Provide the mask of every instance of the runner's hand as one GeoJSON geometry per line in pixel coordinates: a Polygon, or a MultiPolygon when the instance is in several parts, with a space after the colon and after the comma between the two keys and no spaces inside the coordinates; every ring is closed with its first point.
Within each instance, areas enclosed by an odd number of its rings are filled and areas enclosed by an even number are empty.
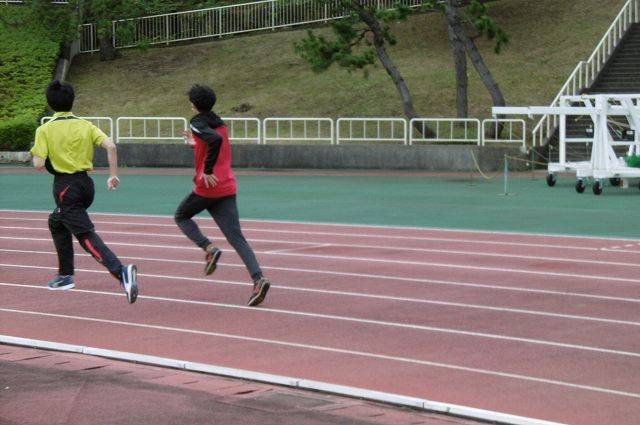
{"type": "Polygon", "coordinates": [[[217,184],[218,180],[214,174],[203,174],[202,177],[205,187],[210,188],[214,188],[217,184]]]}
{"type": "Polygon", "coordinates": [[[191,130],[184,130],[183,133],[184,143],[189,146],[192,147],[195,145],[195,141],[193,138],[193,134],[191,130]]]}
{"type": "Polygon", "coordinates": [[[108,178],[107,182],[107,186],[109,190],[114,190],[119,186],[120,182],[119,178],[116,176],[112,176],[108,178]]]}

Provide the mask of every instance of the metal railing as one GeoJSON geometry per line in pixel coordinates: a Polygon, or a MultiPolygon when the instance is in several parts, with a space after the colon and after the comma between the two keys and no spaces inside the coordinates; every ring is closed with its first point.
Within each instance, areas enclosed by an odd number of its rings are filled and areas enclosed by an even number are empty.
{"type": "MultiPolygon", "coordinates": [[[[519,119],[485,119],[482,123],[479,119],[430,118],[407,120],[403,118],[341,118],[335,119],[323,117],[271,117],[263,119],[252,117],[223,117],[230,143],[237,144],[245,143],[256,144],[278,143],[283,144],[355,144],[359,143],[416,145],[432,143],[455,144],[466,143],[481,145],[497,143],[526,145],[526,122],[519,119]],[[422,126],[422,135],[428,127],[436,136],[422,136],[415,126],[422,126]],[[501,134],[496,136],[490,127],[497,122],[501,127],[501,134]]],[[[108,117],[77,117],[90,121],[102,130],[117,143],[132,143],[157,142],[184,143],[183,132],[190,127],[185,117],[120,117],[116,119],[108,117]]],[[[40,121],[42,125],[53,118],[46,115],[40,121]]]]}
{"type": "Polygon", "coordinates": [[[472,118],[465,119],[461,118],[415,118],[410,121],[409,144],[420,143],[471,143],[481,145],[480,120],[472,118]],[[429,129],[432,133],[430,136],[429,129]]]}
{"type": "Polygon", "coordinates": [[[526,122],[521,119],[486,119],[482,121],[482,144],[485,145],[488,143],[516,143],[521,144],[524,148],[526,145],[526,122]]]}
{"type": "Polygon", "coordinates": [[[343,142],[380,142],[408,144],[407,133],[407,120],[400,118],[339,118],[336,123],[336,144],[340,144],[343,142]]]}
{"type": "Polygon", "coordinates": [[[118,144],[123,141],[134,142],[140,142],[179,141],[184,141],[183,132],[188,128],[186,119],[182,117],[119,117],[116,121],[116,139],[118,144]]]}
{"type": "MultiPolygon", "coordinates": [[[[593,83],[609,59],[628,29],[632,24],[640,22],[640,0],[628,0],[592,53],[587,61],[583,61],[578,64],[553,101],[550,106],[557,106],[561,96],[578,94],[593,83]]],[[[533,146],[542,145],[553,133],[558,126],[558,116],[544,115],[532,130],[533,146]]]]}
{"type": "MultiPolygon", "coordinates": [[[[339,1],[321,2],[314,0],[265,0],[259,1],[180,12],[112,21],[113,45],[118,48],[131,47],[144,43],[153,44],[167,44],[182,41],[235,34],[322,22],[341,18],[345,16],[339,1]]],[[[95,52],[99,50],[95,24],[85,24],[80,27],[81,53],[95,52]]],[[[397,0],[364,0],[368,5],[386,9],[395,7],[397,0]]],[[[423,0],[398,0],[404,6],[417,7],[423,0]]]]}
{"type": "MultiPolygon", "coordinates": [[[[101,130],[109,137],[113,139],[114,131],[113,122],[112,118],[108,117],[91,117],[79,116],[77,118],[89,121],[91,122],[101,130]]],[[[53,116],[45,116],[41,118],[40,123],[41,125],[53,119],[53,116]]]]}
{"type": "Polygon", "coordinates": [[[315,142],[334,144],[334,123],[332,119],[328,118],[288,118],[266,118],[263,120],[262,143],[274,142],[292,144],[290,143],[302,142],[304,143],[315,142]]]}
{"type": "Polygon", "coordinates": [[[238,118],[232,117],[226,118],[222,117],[227,126],[230,143],[251,143],[260,144],[262,140],[261,125],[259,118],[238,118]]]}

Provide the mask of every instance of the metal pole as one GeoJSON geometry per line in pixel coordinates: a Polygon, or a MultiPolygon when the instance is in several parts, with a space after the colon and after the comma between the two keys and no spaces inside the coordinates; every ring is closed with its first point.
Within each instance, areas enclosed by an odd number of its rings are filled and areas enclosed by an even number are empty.
{"type": "Polygon", "coordinates": [[[508,159],[506,153],[504,156],[504,194],[505,196],[508,195],[508,159]]]}

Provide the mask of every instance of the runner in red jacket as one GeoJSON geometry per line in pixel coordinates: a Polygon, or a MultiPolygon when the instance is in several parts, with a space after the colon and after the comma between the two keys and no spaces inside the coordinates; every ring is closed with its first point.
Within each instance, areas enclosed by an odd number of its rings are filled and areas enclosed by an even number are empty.
{"type": "Polygon", "coordinates": [[[185,142],[194,149],[195,163],[194,190],[180,204],[175,214],[175,221],[184,234],[206,252],[205,274],[208,275],[214,272],[222,251],[214,246],[209,239],[202,234],[193,217],[204,210],[208,211],[228,241],[240,256],[247,268],[254,283],[252,293],[248,302],[248,306],[256,306],[263,301],[271,284],[263,275],[253,251],[242,234],[237,208],[236,199],[237,183],[231,167],[231,149],[226,126],[222,119],[211,111],[216,101],[216,96],[211,88],[195,84],[188,93],[192,108],[196,115],[190,120],[190,130],[185,131],[185,142]]]}

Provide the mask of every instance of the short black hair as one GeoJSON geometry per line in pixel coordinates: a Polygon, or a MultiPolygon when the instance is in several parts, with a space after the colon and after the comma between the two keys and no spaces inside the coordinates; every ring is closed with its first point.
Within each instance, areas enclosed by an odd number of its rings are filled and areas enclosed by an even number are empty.
{"type": "Polygon", "coordinates": [[[198,111],[203,112],[211,111],[216,102],[216,96],[214,91],[210,87],[198,84],[194,84],[191,88],[188,93],[189,99],[198,110],[198,111]]]}
{"type": "Polygon", "coordinates": [[[68,83],[55,80],[49,84],[46,90],[46,96],[49,106],[56,112],[68,112],[72,109],[75,97],[75,93],[73,87],[68,83]]]}

